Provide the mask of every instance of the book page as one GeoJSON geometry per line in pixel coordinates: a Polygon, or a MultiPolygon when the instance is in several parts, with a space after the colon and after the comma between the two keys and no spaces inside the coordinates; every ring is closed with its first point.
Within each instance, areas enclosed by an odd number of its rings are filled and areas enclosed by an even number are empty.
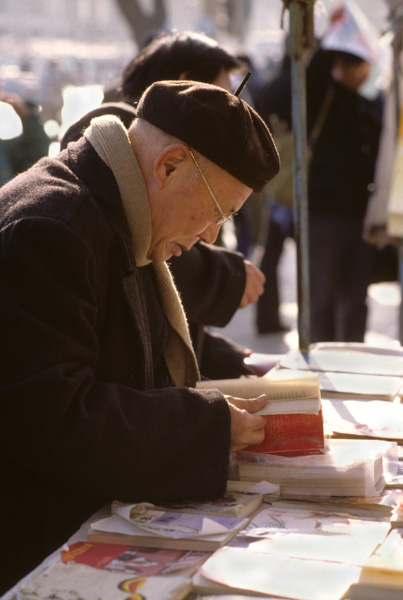
{"type": "Polygon", "coordinates": [[[252,552],[241,548],[226,546],[213,554],[202,566],[199,571],[206,578],[231,588],[303,600],[339,600],[347,591],[352,583],[358,579],[360,571],[359,567],[328,561],[310,560],[252,552]]]}
{"type": "Polygon", "coordinates": [[[140,535],[147,535],[179,539],[201,537],[226,534],[241,527],[247,523],[247,519],[236,517],[210,516],[191,514],[162,512],[150,510],[139,516],[131,515],[130,511],[133,505],[125,505],[118,508],[112,516],[92,524],[92,529],[121,533],[140,535]]]}
{"type": "Polygon", "coordinates": [[[346,396],[348,395],[353,396],[387,400],[392,400],[399,394],[402,387],[403,381],[400,377],[362,374],[333,372],[318,372],[321,391],[323,396],[346,396]]]}
{"type": "Polygon", "coordinates": [[[343,399],[324,399],[322,402],[323,416],[325,425],[329,431],[346,435],[353,435],[359,437],[370,437],[382,439],[397,440],[403,442],[403,405],[399,403],[386,403],[380,400],[375,400],[369,401],[365,400],[343,399]]]}
{"type": "Polygon", "coordinates": [[[63,549],[61,553],[61,561],[66,564],[72,561],[78,564],[83,564],[94,568],[145,577],[165,575],[178,572],[185,572],[191,575],[208,556],[209,552],[180,550],[169,548],[157,548],[152,550],[132,545],[122,545],[81,541],[70,545],[63,549]]]}
{"type": "Polygon", "coordinates": [[[385,538],[389,529],[388,521],[365,520],[329,513],[300,510],[267,508],[263,510],[253,518],[251,523],[234,538],[230,545],[244,547],[248,543],[247,550],[253,543],[253,551],[269,554],[299,558],[345,562],[352,564],[362,564],[385,538]]]}
{"type": "Polygon", "coordinates": [[[318,376],[319,384],[322,397],[354,397],[383,400],[393,400],[401,391],[403,384],[403,377],[399,377],[387,375],[376,375],[357,373],[345,373],[337,371],[319,371],[315,372],[307,369],[303,370],[301,369],[277,368],[262,377],[272,380],[296,378],[318,376]]]}
{"type": "Polygon", "coordinates": [[[312,374],[312,376],[306,377],[279,378],[257,377],[233,379],[200,381],[195,385],[199,389],[211,389],[217,388],[224,394],[242,398],[255,398],[262,394],[266,395],[268,404],[267,408],[262,410],[254,414],[276,414],[276,408],[270,407],[270,403],[282,405],[281,412],[309,412],[317,414],[320,409],[320,397],[319,380],[317,374],[312,374]],[[298,401],[311,400],[313,401],[305,404],[298,401]]]}

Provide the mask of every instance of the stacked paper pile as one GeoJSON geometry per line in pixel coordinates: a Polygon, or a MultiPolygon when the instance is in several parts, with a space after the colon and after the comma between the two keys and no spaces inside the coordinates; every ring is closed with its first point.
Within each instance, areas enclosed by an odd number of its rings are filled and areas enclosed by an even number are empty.
{"type": "Polygon", "coordinates": [[[277,487],[264,481],[254,485],[229,480],[226,494],[220,498],[209,501],[156,506],[148,503],[126,504],[116,501],[112,503],[110,516],[91,523],[88,533],[88,539],[92,542],[116,544],[131,544],[151,548],[169,548],[187,550],[211,551],[227,543],[241,529],[245,527],[248,521],[247,517],[262,504],[263,496],[277,491],[277,487]]]}
{"type": "Polygon", "coordinates": [[[230,544],[218,550],[201,565],[193,580],[195,590],[205,593],[261,593],[301,600],[338,600],[346,594],[347,590],[359,580],[361,572],[360,566],[367,562],[371,554],[384,540],[389,528],[387,521],[353,519],[342,514],[330,513],[319,514],[314,511],[265,508],[255,515],[245,530],[241,531],[230,544]]]}
{"type": "Polygon", "coordinates": [[[360,573],[358,581],[353,584],[350,589],[348,595],[348,600],[400,600],[403,596],[403,529],[392,529],[384,541],[379,545],[375,551],[366,562],[360,573]]]}
{"type": "Polygon", "coordinates": [[[238,452],[238,465],[240,479],[246,481],[258,481],[265,480],[280,485],[280,494],[282,498],[317,498],[337,496],[352,497],[378,496],[385,486],[385,474],[388,469],[397,468],[397,445],[393,442],[374,440],[360,440],[328,439],[325,445],[325,454],[295,457],[286,457],[245,452],[238,452]]]}
{"type": "Polygon", "coordinates": [[[403,349],[381,348],[360,344],[329,343],[311,344],[308,354],[295,350],[288,352],[280,362],[280,367],[277,373],[278,377],[289,376],[290,371],[303,372],[311,374],[318,373],[322,398],[344,398],[355,399],[362,398],[392,401],[402,395],[403,381],[403,349]]]}

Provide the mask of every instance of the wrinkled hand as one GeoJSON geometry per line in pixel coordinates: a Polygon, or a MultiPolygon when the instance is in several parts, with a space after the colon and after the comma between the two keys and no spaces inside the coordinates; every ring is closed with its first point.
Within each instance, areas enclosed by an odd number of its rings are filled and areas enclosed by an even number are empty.
{"type": "Polygon", "coordinates": [[[240,303],[239,308],[243,308],[247,306],[252,303],[256,302],[264,290],[264,285],[266,278],[262,271],[254,265],[248,260],[244,260],[244,264],[246,273],[245,290],[240,303]]]}
{"type": "Polygon", "coordinates": [[[264,429],[266,421],[266,416],[254,416],[253,413],[263,408],[266,402],[266,397],[264,394],[254,399],[241,399],[226,395],[225,397],[229,406],[231,415],[231,443],[230,452],[240,450],[250,445],[255,445],[261,443],[264,438],[264,429]]]}

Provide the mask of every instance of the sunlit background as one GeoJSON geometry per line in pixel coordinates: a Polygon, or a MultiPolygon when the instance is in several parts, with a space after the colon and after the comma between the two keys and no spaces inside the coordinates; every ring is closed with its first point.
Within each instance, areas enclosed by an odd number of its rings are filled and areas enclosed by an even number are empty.
{"type": "MultiPolygon", "coordinates": [[[[137,4],[152,25],[153,11],[157,10],[158,0],[59,0],[3,0],[0,4],[0,83],[4,90],[22,92],[23,96],[42,104],[48,134],[56,139],[64,129],[91,108],[101,103],[104,89],[115,84],[124,67],[136,53],[146,32],[146,23],[140,31],[133,31],[121,8],[125,4],[137,4]],[[55,123],[55,111],[61,111],[59,121],[55,123]]],[[[281,59],[284,36],[288,26],[286,14],[282,20],[283,0],[159,0],[165,10],[164,28],[204,32],[236,51],[248,54],[257,70],[268,70],[281,59]]],[[[383,0],[357,0],[357,4],[363,7],[374,23],[381,28],[387,27],[387,8],[383,0]]],[[[340,4],[340,0],[317,0],[315,4],[315,29],[318,36],[328,21],[329,13],[340,4]]],[[[8,138],[20,132],[20,123],[10,115],[9,106],[0,106],[0,136],[8,138]]],[[[57,151],[57,145],[53,145],[53,152],[57,151]]]]}
{"type": "MultiPolygon", "coordinates": [[[[249,55],[254,67],[253,77],[266,77],[279,64],[288,27],[288,11],[283,16],[284,0],[1,0],[0,5],[0,90],[19,93],[22,97],[40,104],[47,133],[52,139],[50,155],[56,154],[59,149],[59,139],[68,126],[92,108],[101,104],[105,90],[116,85],[124,67],[135,56],[148,30],[157,28],[202,31],[236,52],[249,55]],[[143,19],[133,19],[134,27],[123,11],[132,9],[134,4],[141,13],[143,19]]],[[[297,344],[295,327],[297,310],[295,294],[295,248],[292,241],[288,240],[280,268],[284,302],[281,309],[285,320],[292,330],[285,342],[290,346],[297,344]]],[[[398,309],[400,302],[400,287],[394,283],[369,287],[370,305],[382,307],[382,311],[393,310],[393,322],[387,330],[381,321],[373,328],[371,319],[380,318],[381,311],[370,313],[370,328],[379,330],[380,342],[397,336],[398,309]]],[[[387,2],[383,0],[354,0],[381,33],[390,27],[387,2]]],[[[21,133],[21,121],[8,104],[0,102],[0,138],[9,138],[21,133]]],[[[315,35],[320,36],[329,21],[329,16],[342,0],[315,0],[315,35]]],[[[245,316],[241,314],[231,325],[230,337],[247,345],[253,326],[244,326],[245,316]]],[[[248,324],[254,320],[251,307],[248,324]]],[[[231,231],[228,232],[228,244],[231,245],[231,231]]],[[[256,348],[256,339],[250,339],[251,344],[256,348]]]]}

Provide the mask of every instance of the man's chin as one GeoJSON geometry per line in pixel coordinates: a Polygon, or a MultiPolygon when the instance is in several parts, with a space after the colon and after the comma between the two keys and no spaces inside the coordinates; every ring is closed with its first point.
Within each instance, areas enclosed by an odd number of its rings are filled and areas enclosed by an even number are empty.
{"type": "Polygon", "coordinates": [[[183,247],[179,244],[175,243],[172,246],[172,256],[176,256],[177,257],[181,256],[183,251],[183,247]]]}

